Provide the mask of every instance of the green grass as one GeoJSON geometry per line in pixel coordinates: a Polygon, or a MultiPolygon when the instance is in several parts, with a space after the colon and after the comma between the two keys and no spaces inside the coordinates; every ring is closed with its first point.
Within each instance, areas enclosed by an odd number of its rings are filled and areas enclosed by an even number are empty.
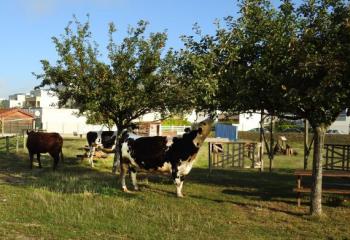
{"type": "Polygon", "coordinates": [[[324,198],[324,211],[326,216],[320,219],[314,219],[308,216],[308,196],[303,197],[303,204],[301,208],[296,207],[295,195],[292,191],[296,181],[292,173],[294,168],[302,166],[302,152],[293,157],[275,156],[273,173],[261,172],[251,169],[217,169],[209,178],[207,167],[207,145],[201,149],[196,166],[185,180],[184,189],[185,199],[176,199],[174,186],[169,178],[161,176],[151,176],[147,185],[141,178],[141,192],[129,194],[121,192],[117,176],[111,173],[112,158],[97,161],[94,170],[90,168],[86,160],[82,162],[75,157],[82,152],[77,149],[85,144],[85,140],[75,139],[65,139],[64,144],[65,164],[60,164],[56,172],[52,172],[52,161],[49,156],[43,156],[43,169],[29,169],[29,161],[26,151],[7,154],[0,150],[0,239],[350,239],[350,207],[348,203],[335,204],[330,197],[324,198]]]}

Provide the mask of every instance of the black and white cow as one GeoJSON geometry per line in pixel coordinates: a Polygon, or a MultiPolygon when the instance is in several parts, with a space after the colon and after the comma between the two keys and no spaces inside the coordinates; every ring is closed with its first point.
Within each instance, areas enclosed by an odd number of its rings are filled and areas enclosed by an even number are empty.
{"type": "Polygon", "coordinates": [[[192,167],[200,147],[211,130],[212,120],[208,119],[200,123],[197,129],[188,131],[179,138],[173,138],[173,142],[169,147],[167,144],[167,138],[161,136],[132,138],[125,134],[122,136],[123,142],[121,148],[121,173],[120,173],[122,188],[126,193],[128,191],[125,180],[127,172],[130,171],[131,178],[134,189],[138,190],[136,175],[137,171],[140,170],[157,171],[170,174],[173,179],[177,189],[177,196],[183,198],[182,189],[184,178],[190,171],[192,167]]]}
{"type": "Polygon", "coordinates": [[[115,144],[117,136],[117,131],[89,131],[86,136],[87,136],[87,141],[89,146],[89,150],[88,154],[89,162],[91,165],[91,167],[94,167],[93,161],[93,157],[97,148],[109,149],[111,152],[115,148],[115,144]]]}

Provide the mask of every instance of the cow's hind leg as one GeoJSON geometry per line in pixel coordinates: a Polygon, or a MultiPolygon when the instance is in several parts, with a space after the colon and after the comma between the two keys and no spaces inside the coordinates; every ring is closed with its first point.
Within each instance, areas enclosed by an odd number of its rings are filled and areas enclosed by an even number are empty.
{"type": "Polygon", "coordinates": [[[122,163],[121,166],[120,177],[122,188],[123,191],[125,192],[129,192],[126,185],[126,180],[125,180],[128,169],[128,164],[122,163]]]}
{"type": "Polygon", "coordinates": [[[33,153],[29,153],[30,165],[31,170],[33,167],[33,162],[34,154],[33,153]]]}
{"type": "Polygon", "coordinates": [[[93,157],[95,153],[95,149],[96,149],[93,145],[91,148],[90,146],[89,155],[89,162],[92,168],[94,167],[93,158],[93,157]]]}
{"type": "Polygon", "coordinates": [[[53,170],[56,170],[57,168],[58,163],[60,158],[60,156],[59,152],[53,152],[55,153],[50,153],[50,154],[54,160],[53,166],[53,170]]]}
{"type": "Polygon", "coordinates": [[[135,168],[130,168],[130,174],[132,183],[135,191],[138,191],[139,189],[137,181],[137,176],[136,178],[137,173],[135,168]]]}
{"type": "Polygon", "coordinates": [[[37,159],[39,166],[39,168],[42,168],[40,156],[40,153],[37,153],[37,159]]]}

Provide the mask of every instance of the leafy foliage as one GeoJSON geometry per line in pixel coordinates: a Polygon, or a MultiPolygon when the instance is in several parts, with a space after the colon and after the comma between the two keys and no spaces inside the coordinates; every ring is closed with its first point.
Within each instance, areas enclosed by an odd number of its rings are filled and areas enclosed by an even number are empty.
{"type": "MultiPolygon", "coordinates": [[[[209,99],[204,103],[198,103],[207,108],[215,106],[222,111],[229,112],[266,111],[271,115],[285,118],[298,119],[303,118],[309,121],[315,133],[314,158],[313,164],[314,178],[313,200],[320,201],[311,207],[320,206],[321,190],[322,148],[325,130],[350,103],[350,23],[350,9],[347,1],[339,0],[313,0],[305,1],[296,9],[289,0],[283,0],[278,10],[273,8],[268,0],[243,0],[240,5],[240,18],[226,17],[226,27],[218,27],[215,36],[202,36],[199,41],[194,41],[192,37],[187,37],[185,42],[187,47],[184,55],[187,68],[183,72],[195,79],[205,79],[212,87],[211,94],[206,94],[209,99]]],[[[320,208],[316,207],[316,212],[320,213],[320,208]]]]}
{"type": "Polygon", "coordinates": [[[55,65],[46,60],[42,60],[43,73],[35,75],[42,81],[39,87],[48,86],[58,95],[61,106],[70,102],[78,108],[81,114],[87,115],[91,122],[102,122],[110,125],[111,120],[120,130],[132,126],[134,120],[149,112],[160,112],[167,115],[170,109],[180,103],[180,95],[176,95],[176,90],[173,79],[168,71],[173,58],[171,52],[162,57],[167,37],[167,33],[150,33],[147,38],[145,34],[148,23],[140,20],[135,28],[130,27],[127,35],[119,45],[113,40],[116,29],[112,22],[109,26],[109,43],[107,47],[109,63],[99,60],[100,54],[97,48],[97,44],[93,42],[88,22],[82,24],[75,18],[74,22],[70,22],[66,28],[65,33],[58,38],[52,37],[59,57],[55,65]]]}

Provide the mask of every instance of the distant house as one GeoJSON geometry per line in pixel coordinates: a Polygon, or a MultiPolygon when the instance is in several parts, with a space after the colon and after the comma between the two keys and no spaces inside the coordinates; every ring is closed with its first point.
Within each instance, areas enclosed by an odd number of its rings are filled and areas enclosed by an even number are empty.
{"type": "Polygon", "coordinates": [[[0,126],[1,124],[0,132],[1,134],[10,133],[21,133],[25,130],[29,129],[33,129],[35,119],[33,115],[30,113],[26,111],[17,108],[14,108],[10,109],[0,109],[0,126]]]}
{"type": "MultiPolygon", "coordinates": [[[[68,135],[76,135],[85,134],[89,131],[109,130],[106,126],[101,125],[97,125],[87,124],[87,118],[84,116],[78,116],[78,109],[58,108],[32,108],[28,109],[35,117],[36,121],[35,128],[43,130],[49,132],[57,132],[61,134],[68,135]]],[[[116,130],[115,127],[110,130],[116,130]]]]}
{"type": "Polygon", "coordinates": [[[10,104],[6,107],[11,108],[20,108],[24,107],[25,103],[26,96],[29,94],[22,93],[18,93],[16,94],[10,95],[8,100],[8,104],[10,104]]]}
{"type": "Polygon", "coordinates": [[[14,107],[21,108],[57,108],[58,104],[58,98],[53,93],[48,90],[40,89],[36,89],[38,90],[33,90],[28,93],[22,93],[14,94],[9,96],[8,105],[9,108],[16,108],[14,107]]]}

